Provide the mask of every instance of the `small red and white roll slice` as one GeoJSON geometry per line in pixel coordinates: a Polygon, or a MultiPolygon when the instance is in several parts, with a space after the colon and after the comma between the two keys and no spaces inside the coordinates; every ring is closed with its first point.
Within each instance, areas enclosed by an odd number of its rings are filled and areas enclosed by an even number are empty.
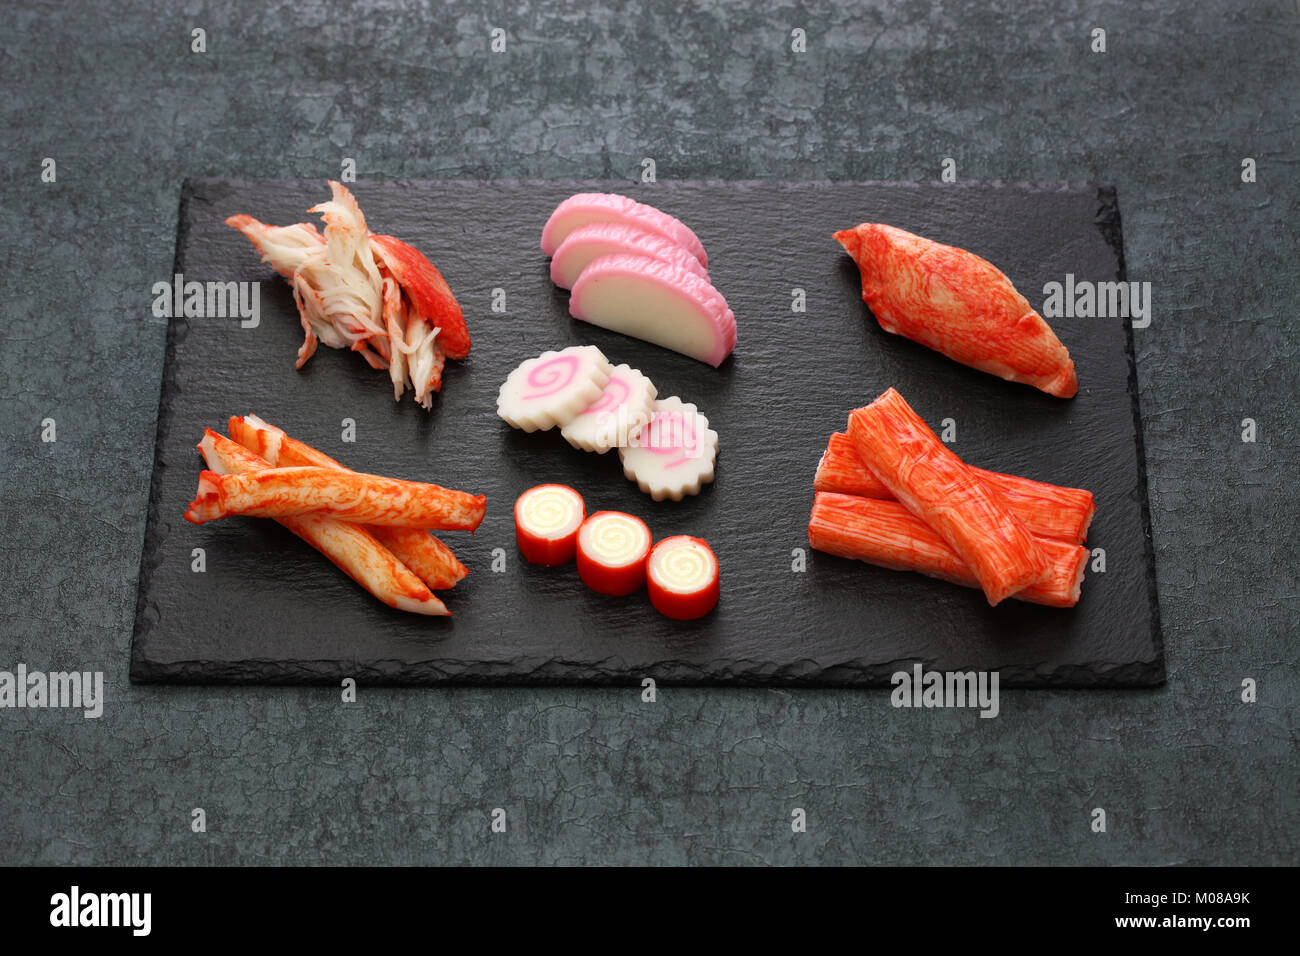
{"type": "Polygon", "coordinates": [[[617,596],[629,595],[644,586],[646,562],[652,541],[649,529],[640,519],[622,512],[602,511],[589,516],[583,523],[579,531],[577,545],[577,566],[580,577],[587,586],[598,593],[617,596]]]}
{"type": "Polygon", "coordinates": [[[519,496],[515,503],[514,514],[518,547],[523,557],[531,563],[546,566],[559,566],[574,560],[576,552],[578,533],[586,516],[585,502],[580,494],[569,486],[558,484],[545,484],[531,488],[519,496]]]}
{"type": "Polygon", "coordinates": [[[708,614],[718,603],[720,592],[719,563],[705,540],[685,535],[678,535],[661,540],[651,551],[647,563],[647,585],[651,604],[662,614],[675,620],[692,620],[708,614]]]}

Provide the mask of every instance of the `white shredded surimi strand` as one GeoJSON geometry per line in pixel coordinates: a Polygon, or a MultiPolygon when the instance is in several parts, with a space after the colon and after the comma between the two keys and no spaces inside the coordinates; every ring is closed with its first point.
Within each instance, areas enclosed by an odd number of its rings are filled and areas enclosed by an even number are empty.
{"type": "Polygon", "coordinates": [[[406,386],[407,370],[406,356],[401,346],[406,333],[400,288],[394,279],[389,277],[382,280],[384,321],[387,334],[389,370],[390,379],[393,383],[395,400],[400,400],[406,386]]]}

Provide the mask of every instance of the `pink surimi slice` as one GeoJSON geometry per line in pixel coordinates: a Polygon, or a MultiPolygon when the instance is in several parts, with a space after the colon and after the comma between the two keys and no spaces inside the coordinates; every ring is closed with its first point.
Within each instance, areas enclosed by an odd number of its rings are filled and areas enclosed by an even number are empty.
{"type": "Polygon", "coordinates": [[[559,287],[570,290],[584,268],[596,259],[607,255],[624,254],[645,256],[673,264],[708,281],[708,272],[692,254],[676,242],[638,227],[616,222],[598,222],[575,228],[554,251],[551,263],[551,279],[559,287]]]}
{"type": "Polygon", "coordinates": [[[694,232],[677,219],[654,208],[621,195],[606,193],[579,193],[558,204],[542,230],[541,250],[551,257],[571,232],[582,226],[598,222],[608,222],[625,224],[662,236],[680,245],[707,268],[707,256],[700,241],[694,232]]]}
{"type": "Polygon", "coordinates": [[[569,308],[575,318],[660,345],[718,367],[734,349],[737,335],[735,319],[724,298],[709,282],[677,266],[644,256],[612,255],[595,260],[582,271],[571,292],[569,308]]]}

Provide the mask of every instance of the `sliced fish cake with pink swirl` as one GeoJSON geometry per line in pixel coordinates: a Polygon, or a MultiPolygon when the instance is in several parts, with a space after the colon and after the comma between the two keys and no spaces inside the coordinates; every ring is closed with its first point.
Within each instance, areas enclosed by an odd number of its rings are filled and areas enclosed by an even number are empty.
{"type": "Polygon", "coordinates": [[[497,403],[497,414],[513,427],[529,432],[564,426],[599,399],[609,380],[612,367],[602,352],[595,346],[576,346],[557,351],[549,351],[536,358],[527,360],[512,371],[500,388],[497,403]]]}
{"type": "Polygon", "coordinates": [[[622,223],[600,222],[579,227],[571,232],[559,246],[552,257],[550,273],[553,284],[570,290],[585,267],[595,260],[607,255],[625,254],[645,256],[672,264],[707,281],[709,277],[706,268],[681,245],[661,235],[622,223]]]}
{"type": "Polygon", "coordinates": [[[707,280],[670,263],[639,255],[613,255],[594,260],[584,268],[572,289],[568,308],[575,318],[656,344],[718,367],[734,349],[737,336],[736,320],[723,297],[707,280]]]}
{"type": "Polygon", "coordinates": [[[694,405],[674,396],[655,402],[650,422],[619,453],[626,477],[637,483],[639,488],[657,501],[668,499],[677,501],[688,495],[698,495],[703,485],[714,480],[718,440],[718,433],[709,427],[709,422],[694,405]]]}
{"type": "Polygon", "coordinates": [[[574,448],[600,454],[616,447],[624,447],[650,420],[657,389],[651,380],[639,371],[624,363],[613,368],[606,386],[599,399],[562,427],[561,434],[574,448]]]}
{"type": "Polygon", "coordinates": [[[561,243],[577,228],[596,222],[622,223],[662,236],[680,245],[707,269],[708,261],[702,244],[694,232],[677,219],[653,207],[617,194],[607,193],[578,193],[558,204],[543,228],[540,247],[547,256],[554,256],[561,243]]]}

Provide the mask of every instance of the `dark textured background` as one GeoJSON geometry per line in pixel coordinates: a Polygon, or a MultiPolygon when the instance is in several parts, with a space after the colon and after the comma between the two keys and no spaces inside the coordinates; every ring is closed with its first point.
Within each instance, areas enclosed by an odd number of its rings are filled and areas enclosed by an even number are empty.
{"type": "Polygon", "coordinates": [[[424,4],[7,4],[0,42],[4,309],[0,394],[0,666],[104,669],[109,702],[100,721],[61,711],[0,711],[0,862],[799,862],[1296,863],[1300,826],[1296,750],[1297,344],[1297,125],[1300,12],[1294,2],[1062,3],[790,5],[760,12],[741,2],[668,13],[637,6],[597,13],[553,2],[495,6],[485,14],[424,4]],[[965,712],[893,711],[884,692],[670,690],[644,705],[635,690],[364,690],[347,708],[332,689],[132,687],[126,678],[165,326],[149,315],[149,285],[170,274],[180,182],[188,175],[322,177],[338,173],[340,156],[356,157],[361,177],[633,178],[643,155],[656,157],[660,178],[936,179],[943,156],[955,157],[962,179],[1108,179],[1119,186],[1130,278],[1153,282],[1157,314],[1136,341],[1169,683],[1153,692],[1007,692],[996,721],[965,712]],[[508,30],[508,53],[487,53],[489,27],[508,30]],[[511,831],[489,835],[491,808],[507,808],[511,831]],[[1091,27],[1107,28],[1109,53],[1088,53],[1091,27]],[[189,53],[192,26],[208,29],[209,53],[189,53]],[[1241,678],[1259,680],[1259,703],[1239,703],[1241,678]],[[808,29],[809,53],[788,52],[793,26],[808,29]],[[1090,833],[1088,810],[1107,808],[1109,832],[1090,833]],[[58,184],[39,183],[43,156],[58,159],[58,184]],[[809,832],[790,834],[793,806],[809,810],[809,832]],[[210,832],[191,834],[188,812],[204,806],[210,832]],[[1240,183],[1241,157],[1258,160],[1259,182],[1240,183]],[[59,442],[39,442],[39,421],[57,418],[59,442]],[[1240,442],[1242,417],[1259,421],[1259,442],[1240,442]]]}

